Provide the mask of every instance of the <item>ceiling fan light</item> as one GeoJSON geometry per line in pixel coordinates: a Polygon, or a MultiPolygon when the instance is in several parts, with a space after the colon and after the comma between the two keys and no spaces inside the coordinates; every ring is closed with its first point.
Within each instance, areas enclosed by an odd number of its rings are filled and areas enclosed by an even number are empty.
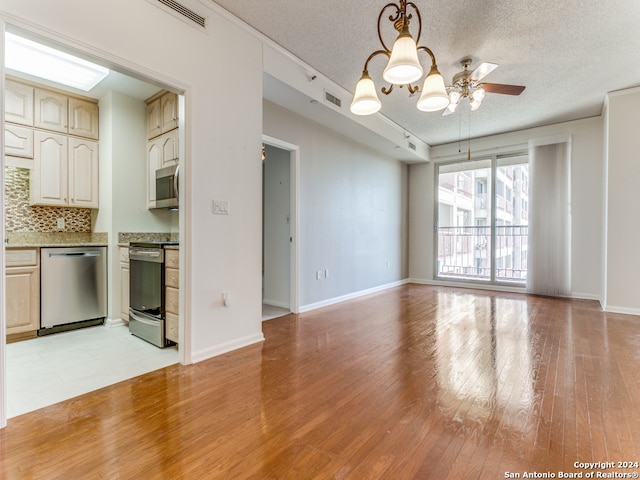
{"type": "Polygon", "coordinates": [[[485,90],[482,88],[477,88],[473,93],[472,95],[473,99],[479,101],[477,102],[482,102],[485,96],[485,90]]]}
{"type": "Polygon", "coordinates": [[[472,99],[470,102],[470,106],[472,111],[473,111],[477,110],[480,106],[481,105],[481,101],[476,99],[472,99]]]}
{"type": "Polygon", "coordinates": [[[353,114],[360,115],[370,115],[378,112],[381,108],[381,103],[377,95],[375,86],[367,71],[365,70],[357,84],[353,100],[350,106],[350,110],[353,114]]]}
{"type": "Polygon", "coordinates": [[[453,105],[453,109],[449,108],[451,109],[449,110],[454,111],[456,106],[457,106],[461,98],[461,94],[459,91],[455,90],[451,90],[449,93],[449,98],[450,102],[449,107],[453,105]]]}
{"type": "Polygon", "coordinates": [[[423,73],[423,69],[418,60],[417,46],[415,41],[409,33],[406,26],[398,36],[394,43],[389,61],[383,73],[383,77],[386,82],[397,85],[405,85],[413,83],[422,77],[423,73]]]}
{"type": "Polygon", "coordinates": [[[438,71],[436,66],[434,64],[431,69],[425,80],[423,87],[422,92],[417,104],[417,108],[422,111],[431,112],[442,110],[450,104],[450,99],[446,92],[443,76],[438,71]]]}

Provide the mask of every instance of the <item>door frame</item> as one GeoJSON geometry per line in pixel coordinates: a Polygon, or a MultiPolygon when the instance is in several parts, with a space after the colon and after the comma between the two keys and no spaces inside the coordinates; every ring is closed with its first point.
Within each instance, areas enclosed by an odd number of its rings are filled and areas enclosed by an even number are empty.
{"type": "Polygon", "coordinates": [[[290,287],[290,312],[299,314],[299,209],[300,146],[263,134],[262,139],[263,143],[289,152],[290,160],[290,229],[291,233],[290,258],[290,279],[289,283],[290,287]]]}
{"type": "MultiPolygon", "coordinates": [[[[190,154],[185,145],[190,138],[190,118],[188,118],[191,89],[190,85],[128,60],[115,56],[110,51],[94,50],[71,38],[63,37],[18,19],[6,17],[0,12],[0,90],[4,92],[5,64],[4,60],[5,40],[5,32],[12,27],[35,35],[54,43],[59,43],[89,58],[94,57],[96,61],[122,73],[150,83],[155,83],[179,92],[179,102],[181,125],[179,143],[180,147],[181,183],[185,187],[180,189],[179,229],[180,233],[180,284],[185,286],[180,291],[180,342],[178,348],[180,364],[193,364],[191,341],[191,251],[186,241],[191,235],[192,215],[189,195],[185,195],[184,191],[191,191],[190,154]]],[[[4,243],[5,239],[4,228],[4,207],[1,214],[3,228],[0,232],[0,239],[3,248],[0,257],[0,338],[0,429],[6,427],[8,422],[8,407],[6,361],[6,293],[4,273],[5,266],[4,243]]],[[[0,99],[0,152],[4,151],[4,93],[0,99]]],[[[5,178],[4,171],[4,155],[0,155],[0,195],[4,195],[5,178]]]]}

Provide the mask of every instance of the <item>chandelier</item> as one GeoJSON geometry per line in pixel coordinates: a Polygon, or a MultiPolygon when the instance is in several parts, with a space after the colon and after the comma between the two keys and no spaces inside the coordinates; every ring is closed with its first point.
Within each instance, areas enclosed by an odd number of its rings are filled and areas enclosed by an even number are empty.
{"type": "Polygon", "coordinates": [[[414,3],[403,0],[399,0],[399,4],[389,2],[379,13],[377,26],[378,36],[382,49],[374,51],[366,60],[361,77],[357,83],[353,100],[350,107],[351,112],[358,115],[370,115],[380,110],[381,104],[377,94],[375,85],[368,72],[369,62],[378,55],[385,55],[389,59],[386,67],[383,72],[383,79],[390,84],[388,88],[382,87],[381,92],[387,96],[397,84],[401,88],[406,85],[410,94],[414,94],[419,91],[418,85],[411,85],[422,77],[424,72],[418,58],[418,52],[422,51],[427,53],[431,60],[431,67],[424,81],[420,96],[416,106],[420,111],[433,112],[441,110],[448,106],[450,101],[446,91],[443,78],[438,70],[435,57],[432,51],[427,46],[418,46],[422,28],[421,16],[418,8],[414,3]],[[388,19],[399,33],[391,49],[388,48],[382,37],[381,30],[381,20],[387,9],[392,9],[388,19]],[[409,31],[409,24],[414,15],[406,11],[410,7],[417,17],[418,31],[415,41],[409,31]]]}

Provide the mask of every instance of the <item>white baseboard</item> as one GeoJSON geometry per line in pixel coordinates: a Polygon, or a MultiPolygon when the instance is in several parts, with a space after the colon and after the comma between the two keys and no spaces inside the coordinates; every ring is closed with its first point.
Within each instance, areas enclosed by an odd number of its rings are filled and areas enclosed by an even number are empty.
{"type": "Polygon", "coordinates": [[[345,295],[306,305],[300,307],[299,313],[302,313],[338,303],[370,294],[385,290],[391,288],[409,283],[411,282],[407,279],[402,280],[383,285],[360,291],[345,295]]]}
{"type": "Polygon", "coordinates": [[[614,306],[609,305],[605,306],[603,304],[603,311],[610,313],[616,313],[629,315],[640,316],[640,309],[636,308],[633,308],[614,306]]]}
{"type": "MultiPolygon", "coordinates": [[[[507,285],[482,284],[474,283],[456,282],[436,280],[409,278],[409,283],[439,286],[454,287],[498,291],[527,294],[526,287],[511,287],[507,285]]],[[[566,297],[567,298],[598,301],[602,304],[600,296],[596,294],[592,294],[573,292],[566,297]]]]}
{"type": "Polygon", "coordinates": [[[108,327],[115,327],[119,326],[128,325],[128,322],[124,320],[121,318],[105,318],[105,320],[104,325],[108,327]]]}
{"type": "Polygon", "coordinates": [[[197,363],[229,352],[241,348],[264,341],[264,336],[261,332],[252,335],[221,344],[202,350],[193,352],[191,357],[192,363],[197,363]]]}
{"type": "Polygon", "coordinates": [[[422,279],[410,278],[407,283],[411,283],[436,286],[453,287],[486,290],[498,291],[514,293],[527,293],[525,287],[513,287],[506,285],[501,285],[459,282],[444,281],[440,280],[422,279]]]}
{"type": "Polygon", "coordinates": [[[282,302],[274,300],[267,299],[263,299],[263,304],[275,307],[286,309],[290,309],[290,305],[289,302],[283,301],[282,302]]]}

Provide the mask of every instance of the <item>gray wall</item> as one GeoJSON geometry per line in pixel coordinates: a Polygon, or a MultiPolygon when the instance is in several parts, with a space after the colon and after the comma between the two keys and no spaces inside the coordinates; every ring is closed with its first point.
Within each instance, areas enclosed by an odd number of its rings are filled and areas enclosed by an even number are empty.
{"type": "Polygon", "coordinates": [[[301,309],[317,304],[403,280],[408,275],[408,166],[396,160],[383,156],[364,145],[358,144],[329,129],[265,100],[263,108],[263,134],[299,146],[300,150],[299,187],[299,260],[300,282],[299,301],[301,309]],[[323,271],[323,278],[316,279],[317,270],[323,271]],[[324,278],[325,269],[330,274],[324,278]]]}
{"type": "Polygon", "coordinates": [[[290,209],[290,152],[266,144],[266,157],[263,163],[264,167],[263,224],[263,302],[272,305],[284,308],[290,308],[290,264],[291,244],[289,240],[291,234],[290,209]]]}

